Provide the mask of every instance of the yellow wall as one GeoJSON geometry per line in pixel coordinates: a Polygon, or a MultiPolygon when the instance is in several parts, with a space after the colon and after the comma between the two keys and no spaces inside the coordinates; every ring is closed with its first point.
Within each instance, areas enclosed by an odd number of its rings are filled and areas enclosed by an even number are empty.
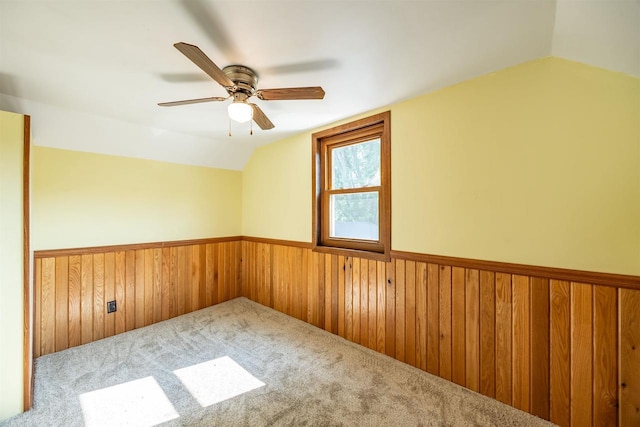
{"type": "Polygon", "coordinates": [[[33,155],[33,185],[32,225],[33,245],[35,250],[165,241],[241,235],[242,172],[209,168],[40,147],[35,147],[33,155]]]}
{"type": "Polygon", "coordinates": [[[311,179],[310,164],[311,160],[310,135],[302,134],[268,145],[257,148],[243,171],[243,234],[249,236],[304,241],[310,241],[311,235],[311,179]]]}
{"type": "Polygon", "coordinates": [[[22,346],[23,318],[23,279],[22,275],[23,257],[23,207],[22,203],[23,175],[23,131],[24,117],[21,115],[0,111],[0,420],[22,412],[23,375],[22,362],[23,355],[22,346]]]}
{"type": "MultiPolygon", "coordinates": [[[[397,250],[594,271],[640,275],[640,79],[557,58],[546,58],[523,64],[472,80],[392,106],[392,248],[397,250]]],[[[257,149],[245,169],[243,179],[243,233],[252,236],[311,241],[311,141],[310,132],[257,149]]]]}

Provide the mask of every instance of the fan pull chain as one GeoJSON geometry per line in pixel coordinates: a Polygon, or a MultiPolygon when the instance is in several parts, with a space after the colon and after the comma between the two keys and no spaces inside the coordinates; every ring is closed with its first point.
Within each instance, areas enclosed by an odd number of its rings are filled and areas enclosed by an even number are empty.
{"type": "Polygon", "coordinates": [[[228,116],[229,130],[228,136],[230,137],[232,136],[231,127],[231,118],[229,117],[228,116]]]}
{"type": "Polygon", "coordinates": [[[250,122],[250,135],[253,135],[252,125],[253,121],[252,119],[250,122]]]}

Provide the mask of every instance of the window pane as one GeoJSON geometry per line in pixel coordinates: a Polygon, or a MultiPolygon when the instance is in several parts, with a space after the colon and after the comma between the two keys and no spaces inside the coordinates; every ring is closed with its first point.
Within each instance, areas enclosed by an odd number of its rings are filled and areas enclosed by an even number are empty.
{"type": "Polygon", "coordinates": [[[364,193],[342,194],[330,195],[330,237],[335,238],[348,238],[366,240],[378,241],[379,237],[378,192],[368,192],[364,193]]]}
{"type": "Polygon", "coordinates": [[[370,141],[354,144],[332,149],[331,152],[332,169],[331,173],[332,189],[340,189],[357,188],[380,185],[380,139],[375,139],[370,141]]]}

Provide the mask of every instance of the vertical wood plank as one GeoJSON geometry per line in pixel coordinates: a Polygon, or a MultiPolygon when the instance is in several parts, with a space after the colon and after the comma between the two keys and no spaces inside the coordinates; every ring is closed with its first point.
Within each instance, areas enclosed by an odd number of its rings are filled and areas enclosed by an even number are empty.
{"type": "Polygon", "coordinates": [[[299,318],[298,311],[298,293],[294,291],[294,287],[293,282],[296,278],[298,270],[297,267],[297,248],[287,247],[285,250],[286,266],[282,273],[282,283],[283,289],[286,295],[287,307],[286,313],[290,316],[297,318],[299,318]]]}
{"type": "Polygon", "coordinates": [[[93,299],[93,340],[98,340],[104,338],[105,334],[105,320],[106,306],[104,282],[105,268],[105,253],[98,253],[93,255],[93,288],[94,292],[93,299]]]}
{"type": "Polygon", "coordinates": [[[386,355],[386,317],[387,297],[386,293],[387,287],[385,264],[378,260],[376,264],[377,312],[376,317],[376,323],[377,327],[376,332],[376,338],[377,342],[376,347],[377,351],[386,355]]]}
{"type": "Polygon", "coordinates": [[[480,273],[480,392],[485,395],[491,397],[495,397],[495,272],[481,270],[480,273]]]}
{"type": "Polygon", "coordinates": [[[244,242],[246,246],[246,251],[247,251],[244,269],[247,271],[247,277],[243,283],[246,288],[248,293],[247,297],[261,304],[267,305],[264,295],[264,276],[266,275],[266,269],[264,265],[264,250],[261,245],[254,242],[244,242]],[[262,272],[263,270],[265,274],[258,274],[258,272],[262,272]]]}
{"type": "Polygon", "coordinates": [[[172,292],[171,261],[171,248],[165,247],[161,249],[162,253],[162,261],[161,288],[161,320],[165,320],[171,317],[173,298],[172,292]]]}
{"type": "Polygon", "coordinates": [[[326,288],[324,285],[327,274],[326,267],[325,259],[325,255],[320,253],[314,252],[314,261],[317,265],[318,274],[316,282],[317,290],[318,312],[317,314],[318,322],[317,326],[322,329],[326,328],[325,327],[325,294],[326,288]]]}
{"type": "Polygon", "coordinates": [[[228,301],[229,287],[229,271],[227,267],[227,261],[229,254],[229,249],[225,242],[221,242],[217,244],[217,275],[218,279],[217,286],[217,303],[228,301]]]}
{"type": "Polygon", "coordinates": [[[225,260],[225,269],[227,269],[228,274],[227,274],[229,285],[229,289],[227,295],[227,299],[232,299],[236,297],[236,270],[235,266],[236,262],[236,257],[235,242],[227,242],[227,257],[225,260]]]}
{"type": "Polygon", "coordinates": [[[369,295],[368,299],[369,311],[369,316],[368,323],[369,329],[368,333],[369,349],[376,350],[378,345],[377,338],[377,327],[378,307],[377,296],[378,292],[377,283],[377,263],[371,259],[368,264],[369,268],[368,277],[368,283],[369,295]]]}
{"type": "Polygon", "coordinates": [[[153,266],[154,262],[154,249],[145,249],[144,252],[144,326],[150,325],[153,321],[153,313],[156,308],[156,304],[153,297],[154,294],[153,289],[153,282],[154,270],[153,266]]]}
{"type": "Polygon", "coordinates": [[[272,280],[273,278],[272,287],[272,294],[273,308],[279,311],[286,312],[286,307],[282,297],[282,286],[281,271],[282,267],[281,256],[282,251],[280,246],[272,246],[272,253],[271,258],[273,261],[272,280]]]}
{"type": "Polygon", "coordinates": [[[143,248],[138,250],[134,251],[134,261],[135,265],[134,280],[134,289],[135,309],[133,314],[134,318],[133,327],[138,328],[143,327],[145,324],[146,286],[145,285],[146,278],[145,251],[143,248]]]}
{"type": "Polygon", "coordinates": [[[224,265],[225,286],[224,289],[224,301],[228,301],[231,297],[231,290],[234,285],[232,281],[232,273],[233,269],[231,268],[232,262],[232,242],[224,242],[223,244],[225,248],[224,265]]]}
{"type": "Polygon", "coordinates": [[[382,279],[386,284],[385,294],[386,294],[386,307],[384,333],[385,345],[384,345],[386,354],[391,357],[395,357],[396,353],[395,342],[395,338],[396,334],[395,329],[395,286],[395,259],[390,262],[384,263],[383,262],[382,279]]]}
{"type": "MultiPolygon", "coordinates": [[[[202,262],[204,258],[205,245],[194,245],[190,248],[192,252],[191,257],[192,266],[191,277],[191,310],[199,310],[204,307],[203,302],[206,297],[205,290],[206,292],[204,281],[204,270],[202,262]]],[[[240,291],[237,287],[234,291],[234,298],[240,291]]],[[[234,247],[234,259],[237,255],[237,248],[234,247]]]]}
{"type": "Polygon", "coordinates": [[[163,293],[162,288],[164,281],[163,274],[165,269],[164,266],[164,258],[163,249],[159,248],[155,248],[153,251],[153,310],[152,319],[154,323],[162,320],[162,311],[164,303],[162,299],[163,293]]]}
{"type": "Polygon", "coordinates": [[[40,311],[41,315],[41,355],[45,355],[55,351],[56,319],[56,296],[55,292],[56,286],[56,258],[44,258],[42,261],[42,286],[40,311]]]}
{"type": "Polygon", "coordinates": [[[369,274],[369,264],[367,259],[361,259],[360,262],[360,332],[360,344],[366,347],[369,347],[369,327],[368,323],[369,319],[369,282],[368,278],[369,274]]]}
{"type": "Polygon", "coordinates": [[[479,270],[467,269],[465,280],[465,350],[466,358],[465,362],[466,382],[466,387],[474,391],[479,391],[479,359],[480,345],[479,341],[480,325],[479,300],[479,270]]]}
{"type": "MultiPolygon", "coordinates": [[[[241,271],[242,276],[241,289],[241,296],[254,300],[250,291],[249,282],[248,281],[252,266],[255,262],[250,261],[250,258],[254,260],[256,258],[251,258],[249,254],[249,249],[251,242],[245,241],[241,241],[241,262],[242,266],[241,271]]],[[[202,245],[203,250],[205,251],[205,255],[203,256],[203,260],[207,259],[206,258],[206,245],[202,245]]],[[[203,269],[206,273],[206,261],[203,264],[203,269]]]]}
{"type": "Polygon", "coordinates": [[[352,319],[353,326],[352,341],[359,344],[360,342],[360,259],[355,256],[352,260],[352,292],[353,290],[352,298],[352,319]]]}
{"type": "Polygon", "coordinates": [[[593,425],[617,425],[618,421],[617,412],[618,401],[617,384],[618,370],[616,354],[618,346],[617,339],[617,291],[614,287],[602,286],[594,286],[593,292],[593,348],[594,352],[593,359],[593,425]]]}
{"type": "Polygon", "coordinates": [[[68,285],[68,262],[69,260],[67,256],[56,257],[55,266],[55,319],[56,323],[55,330],[55,351],[59,351],[68,348],[68,285]]]}
{"type": "Polygon", "coordinates": [[[550,390],[550,421],[563,427],[570,427],[570,365],[571,361],[570,354],[570,291],[569,282],[556,280],[550,280],[550,287],[550,390]]]}
{"type": "Polygon", "coordinates": [[[416,282],[416,263],[413,261],[406,261],[405,266],[405,359],[407,363],[413,366],[416,366],[416,282]]]}
{"type": "Polygon", "coordinates": [[[187,280],[186,263],[186,246],[179,246],[172,249],[172,284],[175,294],[175,309],[172,317],[184,314],[185,312],[186,298],[186,284],[187,280]]]}
{"type": "Polygon", "coordinates": [[[226,301],[226,295],[228,287],[228,279],[226,274],[225,263],[227,249],[224,243],[217,244],[218,250],[218,255],[217,266],[218,276],[217,299],[217,303],[226,301]]]}
{"type": "MultiPolygon", "coordinates": [[[[300,248],[289,248],[288,253],[288,267],[285,272],[285,284],[289,296],[290,306],[290,316],[300,319],[299,309],[300,307],[300,293],[298,287],[300,283],[299,278],[301,270],[300,265],[299,254],[300,248]]],[[[349,264],[348,269],[350,268],[351,263],[349,259],[346,264],[349,264]]]]}
{"type": "Polygon", "coordinates": [[[179,287],[183,289],[182,314],[192,312],[193,274],[193,245],[183,246],[181,252],[179,251],[180,270],[182,271],[182,277],[179,281],[179,287]]]}
{"type": "Polygon", "coordinates": [[[496,311],[495,338],[496,344],[495,348],[496,358],[496,399],[511,406],[512,400],[512,295],[511,275],[504,273],[496,273],[495,278],[495,297],[496,311]]]}
{"type": "Polygon", "coordinates": [[[395,261],[395,310],[395,358],[403,362],[405,361],[405,282],[405,261],[399,259],[395,261]]]}
{"type": "Polygon", "coordinates": [[[104,284],[105,300],[101,309],[104,314],[104,333],[105,337],[113,336],[115,333],[115,321],[116,313],[107,313],[106,307],[106,303],[116,299],[116,278],[115,261],[116,257],[114,252],[106,252],[104,259],[104,284]]]}
{"type": "Polygon", "coordinates": [[[133,250],[128,250],[125,254],[125,312],[125,330],[128,331],[135,329],[136,311],[136,252],[133,250]]]}
{"type": "Polygon", "coordinates": [[[549,279],[531,277],[530,282],[530,316],[531,356],[530,360],[531,366],[530,377],[530,409],[531,413],[541,418],[548,420],[550,407],[549,370],[550,327],[549,312],[549,279]]]}
{"type": "Polygon", "coordinates": [[[338,335],[344,338],[346,335],[345,298],[345,281],[346,265],[344,256],[338,256],[338,335]]]}
{"type": "Polygon", "coordinates": [[[285,249],[280,246],[272,246],[273,256],[273,290],[274,309],[287,313],[289,309],[288,296],[285,282],[284,271],[287,262],[285,249]]]}
{"type": "MultiPolygon", "coordinates": [[[[298,294],[299,310],[300,319],[309,323],[308,313],[309,295],[309,281],[311,270],[309,267],[310,250],[305,248],[299,248],[297,251],[300,263],[296,271],[298,277],[299,275],[299,290],[298,294]]],[[[295,284],[294,287],[294,294],[295,292],[295,284]]]]}
{"type": "Polygon", "coordinates": [[[114,334],[118,334],[125,331],[126,323],[126,307],[127,303],[126,298],[126,257],[124,251],[119,251],[115,253],[115,273],[114,277],[115,283],[115,299],[117,303],[117,310],[115,313],[115,327],[114,334]]]}
{"type": "Polygon", "coordinates": [[[275,294],[277,287],[277,270],[275,266],[276,248],[270,245],[263,245],[264,254],[263,255],[263,262],[264,266],[263,271],[263,278],[260,283],[263,283],[263,296],[264,300],[269,302],[269,306],[273,308],[276,306],[275,298],[275,294]]]}
{"type": "Polygon", "coordinates": [[[169,273],[170,277],[169,284],[169,296],[170,300],[168,317],[172,318],[180,314],[181,308],[183,312],[183,305],[184,299],[183,290],[180,281],[182,278],[182,270],[180,261],[180,247],[170,247],[170,258],[169,273]]]}
{"type": "Polygon", "coordinates": [[[439,344],[440,338],[439,334],[440,330],[439,320],[439,265],[430,263],[427,267],[427,317],[428,321],[427,332],[427,371],[434,375],[439,375],[439,344]]]}
{"type": "Polygon", "coordinates": [[[416,263],[416,281],[415,285],[416,291],[416,366],[420,369],[426,371],[427,367],[427,287],[427,264],[422,262],[416,263]]]}
{"type": "Polygon", "coordinates": [[[336,255],[331,255],[331,321],[331,332],[335,334],[339,334],[340,314],[340,298],[339,294],[340,280],[340,271],[344,272],[342,268],[343,263],[341,263],[339,257],[336,255]]]}
{"type": "Polygon", "coordinates": [[[307,270],[308,275],[307,278],[307,321],[314,326],[319,327],[318,312],[321,304],[320,303],[319,294],[317,289],[317,285],[320,281],[319,277],[320,275],[318,259],[318,253],[307,250],[307,261],[308,265],[307,270]]]}
{"type": "Polygon", "coordinates": [[[210,307],[213,303],[213,295],[215,291],[214,284],[215,279],[214,276],[215,272],[214,265],[214,244],[206,244],[206,259],[205,263],[206,277],[206,294],[205,307],[210,307]]]}
{"type": "Polygon", "coordinates": [[[640,290],[619,289],[619,319],[618,323],[619,331],[619,377],[620,397],[619,422],[621,426],[635,426],[640,425],[640,378],[638,374],[640,370],[640,309],[640,290]]]}
{"type": "Polygon", "coordinates": [[[353,265],[353,257],[345,257],[345,274],[344,278],[345,282],[344,287],[344,306],[345,338],[351,341],[353,337],[353,265]]]}
{"type": "MultiPolygon", "coordinates": [[[[235,260],[234,266],[235,272],[236,281],[234,298],[242,296],[242,242],[238,242],[234,242],[235,260]]],[[[202,248],[202,245],[199,246],[202,248]]]]}
{"type": "Polygon", "coordinates": [[[439,376],[450,381],[452,378],[452,292],[452,271],[450,266],[441,266],[439,274],[439,328],[440,332],[439,347],[439,376]]]}
{"type": "Polygon", "coordinates": [[[466,385],[465,337],[465,268],[453,267],[452,270],[452,362],[452,381],[462,386],[466,385]]]}
{"type": "Polygon", "coordinates": [[[78,255],[73,255],[69,257],[69,272],[68,311],[69,320],[68,331],[69,347],[73,347],[81,344],[81,261],[81,257],[78,255]]]}
{"type": "Polygon", "coordinates": [[[269,307],[274,307],[274,286],[275,281],[274,276],[274,251],[272,245],[265,245],[264,260],[264,280],[265,300],[269,307]]]}
{"type": "Polygon", "coordinates": [[[321,258],[321,263],[323,259],[325,265],[324,269],[325,273],[324,282],[324,290],[325,304],[324,313],[325,317],[324,324],[324,329],[329,332],[332,332],[332,276],[333,263],[331,261],[331,255],[323,254],[321,258]]]}
{"type": "Polygon", "coordinates": [[[34,260],[34,284],[33,307],[34,312],[33,339],[33,357],[34,359],[42,355],[41,341],[42,333],[42,259],[39,258],[34,260]]]}
{"type": "Polygon", "coordinates": [[[592,310],[593,286],[588,284],[572,283],[571,288],[571,406],[571,423],[575,426],[582,426],[591,425],[592,417],[592,390],[593,385],[592,376],[592,367],[593,361],[592,354],[593,340],[592,330],[593,316],[592,310]]]}
{"type": "MultiPolygon", "coordinates": [[[[206,259],[206,246],[207,245],[203,244],[199,246],[199,259],[198,264],[200,275],[199,274],[198,294],[198,309],[206,308],[207,290],[207,282],[206,259]]],[[[244,247],[244,242],[242,242],[244,247]]]]}
{"type": "Polygon", "coordinates": [[[512,319],[513,323],[512,334],[512,365],[513,369],[512,384],[512,405],[518,409],[528,412],[530,407],[530,296],[530,285],[528,276],[513,275],[512,280],[512,319]]]}
{"type": "Polygon", "coordinates": [[[93,302],[94,296],[93,281],[94,277],[93,270],[93,255],[89,254],[81,255],[81,340],[81,344],[85,344],[93,341],[93,333],[94,313],[93,309],[94,301],[93,302]]]}
{"type": "Polygon", "coordinates": [[[272,245],[262,244],[254,244],[254,250],[259,260],[253,271],[254,279],[258,285],[256,295],[258,299],[264,301],[267,306],[275,307],[274,294],[276,286],[275,268],[273,264],[273,260],[275,255],[275,249],[272,245]]]}

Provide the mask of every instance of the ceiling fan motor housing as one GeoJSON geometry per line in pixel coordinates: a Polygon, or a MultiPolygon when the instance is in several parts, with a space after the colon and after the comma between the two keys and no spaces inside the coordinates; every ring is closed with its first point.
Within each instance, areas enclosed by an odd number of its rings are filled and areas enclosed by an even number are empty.
{"type": "Polygon", "coordinates": [[[255,71],[245,66],[239,65],[230,65],[223,68],[223,71],[229,79],[233,81],[237,88],[235,93],[239,92],[243,93],[249,97],[254,95],[257,89],[258,77],[255,71]]]}

